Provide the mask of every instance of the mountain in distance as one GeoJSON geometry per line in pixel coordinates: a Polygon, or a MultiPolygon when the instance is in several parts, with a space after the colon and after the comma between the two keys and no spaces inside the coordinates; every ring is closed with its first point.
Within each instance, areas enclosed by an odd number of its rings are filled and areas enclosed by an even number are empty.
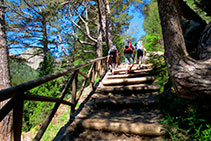
{"type": "Polygon", "coordinates": [[[12,85],[13,86],[30,81],[31,80],[38,78],[38,71],[40,64],[43,60],[43,56],[41,55],[34,55],[37,51],[38,53],[38,49],[34,49],[30,48],[30,49],[24,51],[19,55],[17,57],[11,54],[10,55],[9,59],[10,61],[10,73],[12,85]]]}

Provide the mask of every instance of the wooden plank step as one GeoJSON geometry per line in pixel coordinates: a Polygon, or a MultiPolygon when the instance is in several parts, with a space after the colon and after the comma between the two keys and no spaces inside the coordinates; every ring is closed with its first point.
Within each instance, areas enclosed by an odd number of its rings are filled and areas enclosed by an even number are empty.
{"type": "Polygon", "coordinates": [[[106,86],[109,85],[120,85],[133,84],[137,84],[145,82],[153,81],[154,79],[154,77],[152,76],[148,76],[146,77],[132,78],[128,78],[116,79],[110,80],[112,79],[104,79],[102,80],[102,84],[106,86]]]}
{"type": "Polygon", "coordinates": [[[116,111],[112,111],[108,112],[105,110],[96,110],[92,112],[85,112],[88,113],[84,115],[80,115],[76,120],[77,122],[77,126],[90,129],[107,131],[114,132],[122,133],[135,134],[146,136],[160,136],[165,134],[165,129],[164,125],[160,124],[159,124],[162,118],[162,115],[160,111],[156,109],[147,111],[141,110],[131,111],[127,109],[126,110],[116,111]]]}
{"type": "MultiPolygon", "coordinates": [[[[147,63],[149,64],[142,64],[143,67],[152,67],[154,65],[151,63],[147,63]]],[[[126,64],[121,64],[117,67],[123,68],[126,68],[126,64]]],[[[138,64],[134,64],[134,67],[138,67],[138,64]]]]}
{"type": "Polygon", "coordinates": [[[92,129],[95,131],[97,130],[102,132],[104,131],[108,131],[105,133],[111,133],[111,134],[115,132],[118,134],[136,134],[142,136],[153,137],[158,136],[162,136],[166,134],[165,125],[159,124],[162,118],[162,114],[161,114],[160,110],[155,110],[157,109],[147,111],[145,110],[131,110],[127,109],[119,111],[107,111],[106,109],[98,110],[93,111],[93,109],[90,109],[90,104],[89,103],[85,104],[89,106],[85,106],[79,114],[71,124],[67,124],[60,133],[56,136],[55,140],[68,140],[72,138],[77,138],[77,134],[81,131],[85,131],[85,129],[92,129]]]}
{"type": "Polygon", "coordinates": [[[133,92],[137,91],[139,92],[146,91],[144,92],[158,91],[160,88],[160,86],[156,84],[150,84],[152,85],[146,84],[141,84],[129,85],[123,86],[125,85],[121,85],[117,86],[119,85],[109,86],[105,86],[101,84],[97,87],[96,92],[133,92]]]}
{"type": "Polygon", "coordinates": [[[165,127],[164,129],[163,125],[157,124],[152,124],[137,122],[132,123],[122,122],[110,122],[109,120],[101,119],[96,119],[98,120],[92,119],[86,119],[88,120],[84,120],[80,123],[80,127],[81,126],[85,128],[97,130],[101,130],[115,132],[121,133],[134,134],[145,136],[161,136],[166,134],[165,131],[165,127]]]}
{"type": "MultiPolygon", "coordinates": [[[[128,71],[131,73],[139,73],[152,71],[153,69],[150,68],[137,70],[134,66],[132,69],[133,70],[128,71]]],[[[114,70],[115,74],[121,73],[125,73],[126,69],[124,68],[121,69],[121,68],[117,69],[114,70]]],[[[110,72],[109,74],[111,74],[110,72]]]]}
{"type": "Polygon", "coordinates": [[[157,95],[152,95],[154,94],[149,95],[145,95],[127,96],[119,96],[98,94],[94,94],[93,96],[92,94],[92,99],[94,102],[94,106],[97,107],[105,107],[114,109],[119,109],[132,107],[136,108],[145,107],[149,107],[156,106],[156,105],[159,101],[157,95]]]}
{"type": "Polygon", "coordinates": [[[110,79],[115,79],[124,78],[128,78],[139,77],[149,75],[149,72],[141,72],[143,73],[129,74],[123,74],[111,75],[107,75],[107,77],[105,78],[110,79]]]}

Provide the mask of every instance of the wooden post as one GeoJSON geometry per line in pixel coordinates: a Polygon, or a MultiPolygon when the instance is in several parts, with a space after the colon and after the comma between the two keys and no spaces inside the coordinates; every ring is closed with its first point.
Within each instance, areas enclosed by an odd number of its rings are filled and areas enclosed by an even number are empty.
{"type": "Polygon", "coordinates": [[[70,116],[75,112],[75,108],[77,104],[76,101],[77,87],[78,75],[78,71],[74,72],[76,73],[72,84],[72,99],[71,104],[72,102],[71,111],[71,115],[70,116]]]}
{"type": "MultiPolygon", "coordinates": [[[[95,78],[96,74],[95,76],[96,68],[96,61],[94,64],[94,67],[92,71],[92,82],[95,82],[95,78]]],[[[92,88],[94,91],[94,84],[92,84],[92,88]]]]}
{"type": "Polygon", "coordinates": [[[100,79],[102,76],[103,72],[102,68],[103,70],[102,65],[102,60],[100,60],[99,62],[98,71],[99,69],[99,73],[100,79]]]}
{"type": "Polygon", "coordinates": [[[22,124],[23,113],[24,103],[23,95],[25,94],[21,94],[20,96],[19,94],[17,101],[16,100],[16,105],[13,110],[13,119],[12,134],[12,141],[21,141],[22,124]]]}
{"type": "Polygon", "coordinates": [[[104,60],[102,60],[102,67],[104,73],[107,69],[106,61],[104,60]]]}
{"type": "MultiPolygon", "coordinates": [[[[88,80],[90,82],[90,84],[94,84],[94,82],[93,83],[91,83],[92,81],[88,79],[90,78],[90,76],[94,67],[94,64],[93,63],[84,82],[83,82],[82,86],[78,94],[78,97],[76,101],[78,102],[82,94],[88,80]],[[91,81],[91,82],[90,82],[91,81]]],[[[80,71],[78,71],[80,73],[80,71]]]]}

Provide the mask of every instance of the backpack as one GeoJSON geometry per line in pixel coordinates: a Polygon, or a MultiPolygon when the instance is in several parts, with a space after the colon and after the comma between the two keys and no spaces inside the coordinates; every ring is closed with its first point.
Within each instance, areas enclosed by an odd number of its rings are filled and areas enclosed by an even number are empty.
{"type": "Polygon", "coordinates": [[[117,49],[115,45],[113,46],[109,49],[109,50],[108,54],[112,57],[114,57],[116,55],[117,51],[117,49]]]}
{"type": "Polygon", "coordinates": [[[136,51],[141,50],[143,50],[143,44],[139,41],[136,46],[136,51]]]}
{"type": "Polygon", "coordinates": [[[133,48],[132,47],[132,43],[130,39],[126,39],[124,43],[124,52],[132,52],[133,48]]]}

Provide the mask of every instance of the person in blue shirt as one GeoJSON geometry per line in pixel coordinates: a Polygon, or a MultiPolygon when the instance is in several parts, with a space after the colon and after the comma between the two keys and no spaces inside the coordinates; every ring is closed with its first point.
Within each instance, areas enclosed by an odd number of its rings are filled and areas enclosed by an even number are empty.
{"type": "Polygon", "coordinates": [[[140,69],[142,66],[143,60],[144,62],[143,56],[146,55],[146,48],[144,46],[142,41],[141,40],[139,41],[135,44],[135,49],[137,53],[137,62],[138,66],[137,69],[140,69]]]}

